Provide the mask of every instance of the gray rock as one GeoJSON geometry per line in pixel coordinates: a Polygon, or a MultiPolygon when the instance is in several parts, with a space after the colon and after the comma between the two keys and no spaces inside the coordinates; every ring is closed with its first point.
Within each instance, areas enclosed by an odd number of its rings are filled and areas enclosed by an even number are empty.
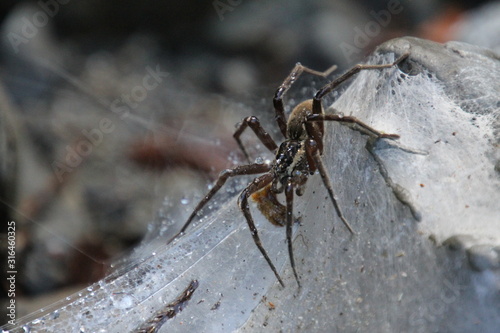
{"type": "MultiPolygon", "coordinates": [[[[47,309],[27,325],[35,331],[133,331],[176,305],[182,304],[182,312],[174,311],[173,318],[164,320],[159,332],[293,331],[298,332],[496,332],[500,326],[499,272],[496,266],[475,261],[481,271],[471,269],[466,253],[480,253],[487,243],[493,248],[499,245],[499,185],[497,141],[499,61],[495,54],[463,44],[453,43],[442,45],[413,38],[401,38],[382,44],[369,60],[374,63],[388,63],[404,52],[412,52],[409,58],[397,68],[361,72],[332,106],[341,113],[354,115],[381,131],[401,134],[399,141],[370,142],[366,135],[337,123],[327,124],[324,157],[340,206],[356,232],[353,236],[341,225],[318,175],[310,177],[305,195],[295,200],[295,213],[303,218],[294,231],[294,254],[303,287],[298,290],[288,262],[284,230],[270,224],[255,210],[254,215],[264,245],[283,277],[286,287],[282,288],[255,246],[234,198],[228,201],[216,200],[211,203],[214,209],[188,230],[184,236],[147,254],[81,293],[52,308],[47,309]],[[199,285],[187,298],[186,289],[195,279],[199,285]],[[454,238],[454,251],[442,241],[454,238]],[[421,222],[414,219],[417,208],[421,222]]],[[[23,331],[20,325],[13,332],[23,331]]]]}
{"type": "Polygon", "coordinates": [[[480,272],[490,270],[498,269],[500,263],[498,254],[492,246],[484,244],[486,245],[475,245],[468,249],[467,254],[472,268],[480,272]]]}

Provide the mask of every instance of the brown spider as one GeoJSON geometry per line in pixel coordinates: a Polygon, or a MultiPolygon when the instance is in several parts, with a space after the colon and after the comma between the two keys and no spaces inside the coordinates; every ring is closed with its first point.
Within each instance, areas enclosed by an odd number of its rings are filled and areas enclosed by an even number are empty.
{"type": "MultiPolygon", "coordinates": [[[[286,236],[290,261],[295,278],[300,289],[300,281],[295,266],[292,245],[293,203],[294,191],[296,195],[301,196],[304,192],[304,187],[309,175],[313,175],[318,170],[332,202],[339,217],[350,232],[355,233],[343,215],[334,195],[330,179],[321,157],[323,150],[324,121],[335,121],[352,123],[358,125],[362,130],[378,138],[386,138],[395,139],[400,137],[395,134],[385,134],[378,131],[354,117],[335,114],[324,114],[322,104],[322,98],[346,80],[360,71],[367,69],[380,69],[392,67],[398,64],[410,55],[405,53],[392,63],[377,65],[358,64],[345,73],[318,90],[313,98],[302,102],[295,107],[286,122],[283,100],[283,96],[303,72],[325,77],[334,70],[335,66],[324,72],[319,72],[312,70],[297,63],[289,75],[279,87],[276,92],[273,101],[277,122],[281,132],[285,139],[279,147],[269,134],[263,129],[257,117],[251,116],[244,119],[234,134],[234,137],[245,156],[249,159],[246,151],[240,140],[240,136],[247,127],[251,128],[263,144],[272,152],[276,152],[276,158],[271,164],[259,163],[244,165],[222,171],[213,187],[198,204],[180,231],[176,236],[183,233],[188,227],[193,219],[204,206],[218,191],[225,183],[229,177],[244,175],[263,174],[252,181],[240,194],[238,203],[248,224],[253,240],[274,273],[280,284],[284,287],[284,283],[262,244],[249,208],[248,197],[259,191],[264,190],[269,205],[283,207],[276,198],[277,194],[284,192],[286,200],[286,236]]],[[[269,213],[265,216],[274,224],[285,225],[276,217],[279,213],[269,213]]]]}

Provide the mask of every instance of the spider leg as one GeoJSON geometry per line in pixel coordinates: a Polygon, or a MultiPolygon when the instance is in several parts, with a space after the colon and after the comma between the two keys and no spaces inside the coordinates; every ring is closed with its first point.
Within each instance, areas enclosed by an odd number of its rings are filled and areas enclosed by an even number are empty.
{"type": "Polygon", "coordinates": [[[244,147],[240,139],[240,137],[244,130],[248,127],[250,127],[262,143],[273,153],[278,147],[273,139],[262,127],[258,118],[254,116],[250,116],[243,119],[242,123],[240,124],[238,128],[235,132],[233,136],[248,161],[250,161],[249,156],[244,147]]]}
{"type": "Polygon", "coordinates": [[[287,77],[279,87],[276,91],[273,99],[273,103],[276,115],[275,118],[279,126],[281,132],[286,139],[287,135],[287,124],[285,116],[283,100],[282,99],[284,95],[293,84],[303,72],[306,72],[315,75],[325,77],[329,75],[333,71],[338,67],[336,65],[332,66],[324,72],[319,72],[304,66],[299,63],[297,63],[287,77]]]}
{"type": "Polygon", "coordinates": [[[296,270],[293,252],[292,243],[292,235],[293,213],[293,194],[294,188],[291,179],[289,178],[285,189],[286,205],[286,237],[288,245],[288,249],[291,266],[296,280],[300,290],[301,286],[300,281],[296,270]]]}
{"type": "Polygon", "coordinates": [[[405,53],[402,55],[392,63],[386,64],[375,65],[359,64],[355,66],[350,69],[345,73],[326,85],[317,92],[313,100],[313,114],[319,114],[323,113],[322,110],[321,101],[323,97],[332,91],[338,86],[345,81],[362,70],[383,69],[392,67],[398,64],[409,56],[409,53],[405,53]]]}
{"type": "Polygon", "coordinates": [[[273,181],[273,177],[274,177],[272,173],[267,173],[253,180],[242,192],[239,198],[239,204],[240,208],[244,215],[250,230],[253,239],[256,245],[262,254],[275,275],[279,282],[283,288],[285,286],[276,268],[272,262],[266,251],[263,246],[253,219],[249,209],[248,198],[251,194],[263,188],[273,181]]]}
{"type": "Polygon", "coordinates": [[[271,169],[271,166],[267,164],[251,164],[249,165],[238,166],[232,169],[226,169],[221,172],[215,184],[212,188],[198,204],[180,231],[172,238],[175,238],[186,230],[194,218],[197,214],[204,206],[218,191],[225,183],[229,177],[244,175],[249,175],[262,173],[267,172],[271,169]]]}
{"type": "Polygon", "coordinates": [[[400,137],[399,135],[395,134],[389,134],[383,133],[377,130],[363,122],[357,118],[352,116],[343,116],[336,114],[312,114],[307,116],[307,121],[311,122],[336,121],[341,122],[353,123],[362,128],[364,132],[377,138],[385,138],[396,139],[400,137]]]}
{"type": "Polygon", "coordinates": [[[338,215],[348,230],[354,235],[354,231],[348,222],[345,218],[340,208],[334,195],[333,190],[330,179],[319,152],[318,143],[314,140],[311,139],[306,141],[306,149],[307,157],[309,161],[313,161],[319,172],[333,204],[338,215]]]}

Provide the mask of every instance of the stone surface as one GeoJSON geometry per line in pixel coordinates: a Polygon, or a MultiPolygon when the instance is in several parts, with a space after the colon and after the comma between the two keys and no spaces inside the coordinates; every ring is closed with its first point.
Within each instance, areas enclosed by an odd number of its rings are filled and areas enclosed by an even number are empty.
{"type": "Polygon", "coordinates": [[[303,287],[298,290],[288,263],[284,230],[271,225],[258,212],[254,214],[264,245],[283,276],[286,287],[282,288],[253,243],[230,187],[226,195],[233,199],[213,201],[212,211],[177,241],[153,249],[144,244],[142,260],[134,260],[97,284],[59,305],[59,310],[47,309],[28,325],[36,332],[71,331],[131,332],[175,300],[194,279],[200,284],[181,312],[165,322],[159,332],[205,331],[230,332],[234,331],[357,332],[371,331],[384,332],[495,332],[500,325],[499,271],[492,254],[498,244],[499,189],[498,156],[498,55],[463,44],[453,43],[442,45],[411,38],[402,38],[382,44],[368,60],[372,63],[388,63],[404,52],[411,52],[410,58],[397,68],[361,72],[332,105],[345,115],[352,114],[380,130],[402,135],[399,141],[381,140],[368,144],[368,137],[341,124],[328,124],[324,157],[340,206],[356,232],[353,237],[340,223],[318,175],[311,177],[304,196],[296,199],[296,214],[302,217],[294,232],[294,254],[303,287]],[[415,219],[417,209],[422,222],[415,219]],[[486,244],[493,250],[484,252],[486,244]]]}

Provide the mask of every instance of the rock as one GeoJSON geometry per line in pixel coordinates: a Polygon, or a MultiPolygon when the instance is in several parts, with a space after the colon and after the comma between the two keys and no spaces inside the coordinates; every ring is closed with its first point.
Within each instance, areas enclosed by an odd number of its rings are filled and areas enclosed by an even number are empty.
{"type": "MultiPolygon", "coordinates": [[[[227,185],[224,193],[232,197],[230,201],[213,200],[211,213],[207,213],[181,237],[122,268],[59,307],[46,309],[35,322],[20,322],[35,331],[60,331],[110,329],[114,331],[130,331],[152,321],[153,314],[167,313],[169,306],[182,304],[183,312],[175,312],[158,327],[160,332],[210,331],[251,332],[255,331],[334,332],[376,331],[387,332],[496,332],[500,326],[499,271],[490,250],[484,255],[485,246],[496,251],[500,243],[498,223],[500,197],[498,166],[498,56],[489,51],[459,43],[439,44],[413,38],[400,38],[381,45],[371,57],[370,63],[389,63],[404,52],[410,52],[409,58],[395,68],[365,71],[356,76],[328,111],[354,115],[380,131],[401,135],[398,141],[382,139],[375,142],[363,134],[339,123],[327,124],[323,157],[341,208],[355,230],[354,236],[343,227],[318,176],[310,177],[304,196],[295,199],[294,213],[302,217],[301,224],[295,226],[293,238],[295,262],[303,287],[298,289],[289,265],[284,229],[270,224],[258,212],[252,211],[264,245],[287,285],[282,288],[254,244],[236,201],[233,184],[241,190],[241,182],[227,185]],[[453,251],[442,242],[456,235],[458,244],[453,251]],[[476,270],[471,269],[465,253],[471,254],[476,270]],[[417,208],[422,222],[414,217],[417,208]]],[[[20,326],[11,332],[23,331],[20,326]]],[[[304,96],[287,96],[296,99],[304,96]]]]}

